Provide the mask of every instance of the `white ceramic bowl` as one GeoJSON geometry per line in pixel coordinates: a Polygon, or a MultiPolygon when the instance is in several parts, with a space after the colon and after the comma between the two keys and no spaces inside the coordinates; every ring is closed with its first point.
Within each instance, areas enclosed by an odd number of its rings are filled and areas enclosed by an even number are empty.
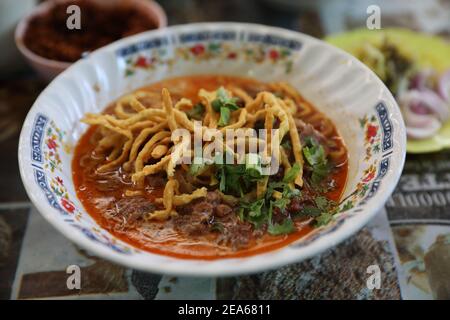
{"type": "Polygon", "coordinates": [[[406,139],[404,125],[398,106],[389,91],[371,71],[351,56],[321,41],[299,33],[260,25],[232,23],[207,23],[176,26],[144,33],[124,39],[100,49],[72,66],[55,79],[41,94],[27,116],[20,137],[19,160],[22,179],[31,200],[45,218],[69,239],[97,255],[128,267],[159,273],[198,276],[220,276],[256,272],[303,260],[337,244],[362,228],[382,207],[397,183],[404,164],[406,139]],[[220,259],[214,261],[179,259],[141,251],[117,239],[99,226],[86,212],[77,198],[72,181],[71,163],[73,147],[87,127],[79,122],[85,112],[98,112],[122,95],[150,83],[174,76],[214,73],[252,77],[264,81],[286,81],[295,87],[309,100],[332,119],[346,142],[350,156],[348,181],[344,196],[348,198],[330,224],[317,230],[300,240],[278,250],[243,258],[220,259]]]}

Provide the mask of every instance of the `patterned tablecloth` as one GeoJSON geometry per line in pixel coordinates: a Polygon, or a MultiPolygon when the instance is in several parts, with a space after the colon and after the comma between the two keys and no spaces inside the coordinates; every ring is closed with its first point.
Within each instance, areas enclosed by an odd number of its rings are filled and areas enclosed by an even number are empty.
{"type": "MultiPolygon", "coordinates": [[[[17,161],[18,134],[24,117],[36,97],[45,86],[30,70],[0,82],[0,221],[0,299],[72,298],[115,299],[183,299],[188,294],[191,299],[371,299],[450,298],[450,152],[444,152],[428,155],[407,157],[406,166],[399,185],[384,209],[362,230],[340,245],[306,261],[256,275],[227,278],[185,278],[156,275],[128,269],[93,256],[67,240],[43,219],[29,201],[20,180],[17,161]],[[75,264],[82,268],[82,290],[68,290],[66,284],[67,276],[66,267],[75,264]],[[379,266],[381,273],[381,288],[372,290],[366,284],[370,275],[367,268],[372,265],[379,266]]],[[[316,7],[290,9],[273,3],[290,1],[193,1],[161,1],[168,14],[170,24],[200,21],[219,21],[228,20],[264,23],[302,31],[320,37],[330,30],[330,25],[345,28],[357,24],[354,14],[347,19],[337,21],[330,10],[316,7]]],[[[406,25],[415,23],[412,18],[406,19],[406,25]]]]}

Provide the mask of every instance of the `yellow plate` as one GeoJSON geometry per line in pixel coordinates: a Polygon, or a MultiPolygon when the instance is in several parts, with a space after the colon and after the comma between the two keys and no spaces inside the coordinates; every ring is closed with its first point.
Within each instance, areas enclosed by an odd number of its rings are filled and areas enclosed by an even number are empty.
{"type": "MultiPolygon", "coordinates": [[[[380,44],[386,36],[392,43],[397,45],[398,50],[404,55],[411,58],[420,67],[430,67],[435,69],[440,72],[450,69],[450,44],[441,38],[412,31],[405,29],[392,28],[388,29],[376,30],[358,29],[353,31],[327,37],[325,40],[330,43],[345,50],[351,54],[356,54],[364,42],[369,42],[375,45],[380,44]]],[[[446,148],[450,148],[450,120],[443,125],[439,132],[431,138],[419,140],[408,139],[407,146],[407,152],[414,153],[424,153],[438,151],[446,148]]]]}

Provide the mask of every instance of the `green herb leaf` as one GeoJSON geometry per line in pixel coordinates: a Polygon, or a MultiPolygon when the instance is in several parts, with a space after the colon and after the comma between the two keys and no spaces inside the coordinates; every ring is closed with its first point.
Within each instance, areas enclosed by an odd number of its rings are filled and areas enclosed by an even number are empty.
{"type": "Polygon", "coordinates": [[[316,217],[316,226],[322,226],[327,224],[331,221],[333,216],[339,209],[337,203],[331,200],[330,200],[323,196],[319,196],[314,199],[316,205],[321,211],[320,215],[316,217]]]}
{"type": "Polygon", "coordinates": [[[193,176],[197,176],[200,173],[201,169],[206,165],[202,164],[191,164],[189,170],[189,174],[193,176]]]}
{"type": "Polygon", "coordinates": [[[318,185],[329,175],[331,167],[326,163],[321,163],[316,165],[311,169],[313,169],[311,177],[312,183],[316,186],[318,185]]]}
{"type": "Polygon", "coordinates": [[[240,216],[243,221],[248,221],[252,223],[257,229],[261,228],[267,222],[269,217],[269,213],[266,207],[265,208],[265,203],[264,199],[260,199],[251,203],[241,203],[242,212],[240,212],[240,216]]]}
{"type": "Polygon", "coordinates": [[[211,226],[211,231],[214,231],[222,233],[224,230],[224,225],[222,223],[218,222],[214,222],[211,226]]]}
{"type": "Polygon", "coordinates": [[[312,171],[311,180],[312,184],[316,187],[320,185],[323,181],[330,173],[331,167],[328,163],[323,146],[319,143],[318,143],[316,139],[310,137],[306,139],[306,144],[303,148],[303,154],[312,171]]]}
{"type": "Polygon", "coordinates": [[[235,110],[239,109],[239,107],[236,103],[238,99],[235,97],[231,97],[227,94],[226,90],[222,87],[220,87],[216,92],[217,97],[214,101],[213,99],[212,105],[215,111],[218,112],[220,108],[225,106],[231,109],[231,110],[235,110]]]}
{"type": "MultiPolygon", "coordinates": [[[[293,196],[300,195],[300,190],[294,189],[292,191],[288,183],[282,182],[270,181],[267,190],[265,197],[256,201],[251,204],[242,203],[240,207],[245,209],[240,213],[244,221],[248,221],[254,224],[256,228],[260,228],[263,224],[267,224],[269,228],[273,229],[274,234],[283,228],[289,230],[288,226],[289,222],[285,222],[285,224],[273,226],[272,219],[273,208],[276,207],[283,211],[288,206],[293,196]],[[282,198],[274,200],[271,199],[271,195],[275,189],[282,189],[282,198]],[[255,214],[256,211],[258,215],[255,214]]],[[[282,233],[286,233],[287,231],[282,233]]]]}
{"type": "Polygon", "coordinates": [[[291,219],[286,219],[280,224],[270,224],[268,227],[268,232],[272,235],[277,235],[288,234],[296,231],[296,227],[291,219]]]}
{"type": "Polygon", "coordinates": [[[262,213],[262,208],[264,204],[264,199],[260,199],[252,203],[248,206],[249,211],[248,213],[250,217],[259,217],[262,213]]]}
{"type": "Polygon", "coordinates": [[[229,108],[225,107],[220,107],[220,118],[218,122],[218,126],[224,126],[228,125],[228,124],[230,120],[231,113],[229,108]]]}
{"type": "Polygon", "coordinates": [[[318,227],[326,225],[332,220],[333,216],[333,214],[329,212],[322,212],[316,219],[316,226],[318,227]]]}
{"type": "Polygon", "coordinates": [[[281,145],[283,148],[287,150],[292,149],[292,145],[290,140],[285,140],[287,141],[284,141],[281,145]]]}
{"type": "Polygon", "coordinates": [[[227,93],[225,89],[223,87],[219,87],[217,91],[216,90],[217,99],[224,101],[228,99],[229,98],[227,93]]]}
{"type": "Polygon", "coordinates": [[[244,216],[245,210],[243,207],[239,208],[238,213],[238,214],[240,221],[244,222],[245,217],[244,216]]]}
{"type": "Polygon", "coordinates": [[[302,216],[306,216],[315,217],[319,216],[322,212],[322,210],[318,208],[314,207],[306,207],[302,209],[298,214],[302,216]]]}
{"type": "Polygon", "coordinates": [[[222,104],[220,100],[218,99],[216,99],[211,102],[211,105],[214,111],[219,112],[221,107],[222,107],[222,104]]]}
{"type": "Polygon", "coordinates": [[[283,193],[283,197],[286,197],[291,198],[295,196],[299,196],[301,193],[302,192],[298,189],[291,189],[288,185],[288,187],[284,189],[283,193]]]}
{"type": "Polygon", "coordinates": [[[238,196],[245,191],[248,192],[255,188],[255,182],[263,178],[259,156],[255,154],[248,154],[245,156],[246,162],[245,164],[220,164],[216,162],[216,172],[218,180],[221,182],[221,191],[228,194],[231,193],[238,196]]]}
{"type": "Polygon", "coordinates": [[[221,173],[220,178],[219,189],[221,192],[225,192],[226,190],[226,180],[225,167],[222,167],[220,171],[221,173]]]}
{"type": "Polygon", "coordinates": [[[288,187],[287,183],[285,183],[281,181],[270,181],[267,187],[267,193],[266,191],[267,196],[271,197],[272,194],[274,190],[279,189],[283,189],[284,191],[284,188],[288,187]]]}
{"type": "Polygon", "coordinates": [[[351,209],[355,206],[353,204],[350,200],[346,202],[342,208],[342,211],[346,211],[351,209]]]}
{"type": "Polygon", "coordinates": [[[283,198],[272,201],[273,207],[276,207],[280,209],[281,210],[285,210],[285,209],[290,202],[290,198],[284,197],[283,198]]]}
{"type": "Polygon", "coordinates": [[[231,111],[239,110],[239,106],[237,104],[237,98],[229,96],[224,88],[220,87],[216,92],[217,98],[213,100],[211,104],[213,109],[217,112],[220,112],[220,119],[218,125],[220,126],[224,126],[228,124],[230,119],[231,111]]]}
{"type": "Polygon", "coordinates": [[[200,163],[196,163],[195,158],[193,162],[190,166],[189,169],[189,174],[192,176],[196,176],[202,174],[208,167],[208,166],[204,161],[203,163],[203,159],[199,159],[202,161],[200,163]]]}
{"type": "Polygon", "coordinates": [[[319,196],[315,198],[314,201],[316,204],[317,208],[318,208],[323,211],[328,211],[332,209],[336,204],[336,203],[323,196],[319,196]]]}
{"type": "Polygon", "coordinates": [[[319,144],[316,140],[310,139],[311,143],[311,146],[305,146],[303,149],[303,153],[308,163],[312,166],[323,163],[327,163],[326,162],[325,152],[323,146],[319,144]]]}
{"type": "Polygon", "coordinates": [[[261,178],[262,173],[261,160],[259,155],[250,153],[245,155],[245,168],[246,172],[245,172],[248,177],[248,178],[252,180],[261,178]]]}
{"type": "Polygon", "coordinates": [[[194,105],[192,109],[185,112],[186,114],[190,119],[201,120],[205,111],[205,107],[202,103],[198,103],[194,105]]]}
{"type": "Polygon", "coordinates": [[[283,180],[283,182],[288,183],[293,182],[298,175],[299,173],[301,168],[299,164],[297,163],[295,163],[285,174],[283,180]]]}
{"type": "Polygon", "coordinates": [[[241,177],[243,177],[245,173],[245,166],[243,165],[216,164],[217,168],[218,178],[220,182],[219,187],[220,191],[226,193],[226,194],[233,193],[236,195],[241,195],[243,185],[245,181],[241,182],[241,177]]]}

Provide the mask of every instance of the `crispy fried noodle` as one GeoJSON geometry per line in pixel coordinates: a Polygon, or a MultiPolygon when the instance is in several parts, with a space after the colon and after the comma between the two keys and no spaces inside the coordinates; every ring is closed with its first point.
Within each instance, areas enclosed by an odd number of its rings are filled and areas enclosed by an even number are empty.
{"type": "MultiPolygon", "coordinates": [[[[107,157],[108,162],[97,168],[98,172],[105,172],[120,165],[125,170],[132,173],[132,181],[137,185],[142,185],[146,176],[165,171],[168,178],[162,198],[155,201],[164,205],[164,209],[148,212],[145,216],[146,220],[163,220],[177,214],[176,207],[184,205],[198,198],[205,197],[207,192],[205,187],[195,189],[189,194],[178,194],[178,183],[174,178],[175,167],[183,152],[188,147],[185,139],[174,140],[169,138],[176,129],[183,128],[193,132],[195,123],[185,115],[186,108],[192,108],[193,104],[189,99],[183,98],[174,105],[169,90],[164,88],[161,93],[162,105],[144,105],[141,101],[153,93],[138,91],[122,98],[117,102],[112,114],[87,114],[82,121],[87,124],[101,126],[104,137],[100,140],[99,148],[111,150],[107,157]]],[[[301,99],[293,88],[285,83],[274,83],[271,87],[285,93],[285,98],[281,99],[270,91],[260,91],[254,99],[241,89],[232,87],[223,91],[227,96],[240,98],[245,106],[231,112],[229,121],[219,129],[223,132],[228,129],[252,128],[257,120],[262,120],[267,131],[266,153],[273,149],[278,151],[275,156],[282,159],[283,166],[288,170],[293,165],[287,158],[283,149],[280,145],[285,135],[289,135],[292,145],[295,162],[302,168],[303,162],[302,147],[295,119],[297,110],[295,106],[301,99]],[[271,132],[275,123],[277,123],[278,139],[271,141],[271,132]]],[[[218,97],[218,91],[207,91],[200,88],[198,96],[206,110],[202,119],[203,129],[220,127],[219,114],[214,111],[213,103],[218,97]]],[[[267,187],[267,177],[257,184],[257,197],[264,197],[267,187]]],[[[303,184],[301,169],[293,180],[300,188],[303,184]]],[[[134,196],[140,192],[128,190],[125,195],[134,196]]]]}

